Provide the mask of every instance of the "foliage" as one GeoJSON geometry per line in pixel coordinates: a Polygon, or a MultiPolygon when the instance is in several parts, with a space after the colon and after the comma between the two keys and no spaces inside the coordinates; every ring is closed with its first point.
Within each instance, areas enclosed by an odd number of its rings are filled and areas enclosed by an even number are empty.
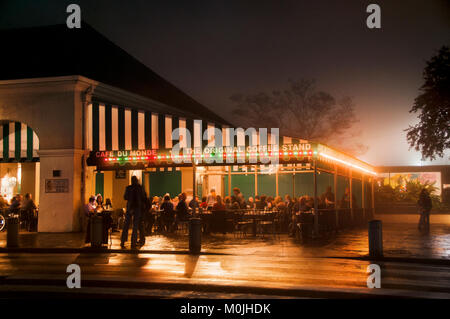
{"type": "Polygon", "coordinates": [[[421,93],[416,99],[410,113],[420,112],[419,116],[420,122],[414,126],[410,126],[407,130],[407,139],[410,146],[416,150],[421,152],[423,159],[428,159],[432,160],[437,157],[443,157],[445,150],[450,148],[450,49],[444,45],[439,51],[437,55],[433,57],[428,62],[423,74],[425,82],[420,89],[421,93]]]}
{"type": "MultiPolygon", "coordinates": [[[[358,120],[355,114],[353,101],[349,96],[338,100],[329,93],[315,89],[315,81],[303,79],[298,81],[289,80],[289,86],[283,90],[276,90],[270,93],[247,94],[235,94],[230,97],[235,106],[232,112],[236,119],[238,124],[245,127],[253,127],[280,128],[280,135],[289,136],[332,145],[349,139],[350,129],[358,120]]],[[[363,153],[367,148],[361,144],[355,144],[348,151],[352,153],[363,153]]],[[[350,138],[359,135],[354,133],[350,138]]]]}
{"type": "Polygon", "coordinates": [[[375,200],[378,202],[391,203],[396,202],[416,204],[419,198],[420,193],[423,188],[427,189],[428,193],[429,193],[433,203],[433,207],[439,207],[442,205],[439,196],[435,194],[437,189],[438,188],[434,186],[435,182],[431,183],[422,183],[417,180],[410,180],[405,182],[405,184],[399,183],[394,187],[390,185],[385,185],[377,186],[375,190],[375,200]]]}

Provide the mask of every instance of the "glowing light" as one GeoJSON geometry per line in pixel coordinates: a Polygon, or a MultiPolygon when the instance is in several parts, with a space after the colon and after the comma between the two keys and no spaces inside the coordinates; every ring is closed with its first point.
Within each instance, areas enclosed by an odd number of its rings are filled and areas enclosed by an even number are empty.
{"type": "Polygon", "coordinates": [[[369,170],[354,164],[348,162],[334,157],[326,154],[324,153],[320,153],[319,155],[329,159],[332,160],[333,160],[348,166],[361,170],[365,172],[376,176],[378,174],[375,172],[373,172],[369,170]]]}

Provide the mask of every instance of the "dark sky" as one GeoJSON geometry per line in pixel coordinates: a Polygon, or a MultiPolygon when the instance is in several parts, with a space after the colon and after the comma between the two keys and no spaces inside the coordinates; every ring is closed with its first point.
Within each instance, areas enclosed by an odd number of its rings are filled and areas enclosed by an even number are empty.
{"type": "MultiPolygon", "coordinates": [[[[408,148],[403,130],[416,121],[416,116],[408,113],[422,82],[422,72],[426,61],[443,45],[450,45],[450,0],[369,1],[343,0],[337,1],[255,1],[111,1],[30,1],[15,0],[6,2],[0,0],[0,28],[66,23],[65,7],[74,2],[81,6],[82,19],[165,78],[222,116],[229,118],[229,111],[232,105],[228,97],[234,93],[255,93],[285,87],[288,79],[315,78],[318,87],[339,97],[346,95],[353,97],[360,122],[354,129],[360,132],[354,141],[366,144],[370,149],[359,158],[375,165],[420,165],[420,155],[408,148]],[[366,27],[366,6],[375,2],[381,6],[382,29],[371,30],[366,27]]],[[[433,164],[449,163],[443,159],[433,164]]]]}

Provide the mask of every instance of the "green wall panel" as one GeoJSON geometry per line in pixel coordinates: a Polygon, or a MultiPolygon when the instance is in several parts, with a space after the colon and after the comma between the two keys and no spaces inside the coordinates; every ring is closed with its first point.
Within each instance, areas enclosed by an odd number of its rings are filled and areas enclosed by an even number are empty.
{"type": "Polygon", "coordinates": [[[96,173],[95,180],[95,195],[100,194],[101,194],[102,197],[104,197],[104,173],[96,173]]]}
{"type": "Polygon", "coordinates": [[[275,174],[259,174],[258,177],[258,193],[259,195],[263,195],[275,197],[276,195],[276,178],[275,174]]]}
{"type": "MultiPolygon", "coordinates": [[[[231,178],[231,188],[232,190],[235,186],[239,188],[246,199],[251,196],[254,197],[255,184],[254,181],[255,179],[254,174],[249,174],[247,175],[232,175],[231,178]]],[[[228,176],[225,176],[224,187],[225,185],[225,192],[229,197],[228,192],[228,176]]],[[[232,194],[230,195],[233,195],[233,191],[232,194]]]]}
{"type": "Polygon", "coordinates": [[[157,196],[162,196],[169,192],[171,198],[175,197],[181,193],[181,171],[158,171],[154,172],[150,172],[149,176],[150,190],[150,197],[157,196]]]}

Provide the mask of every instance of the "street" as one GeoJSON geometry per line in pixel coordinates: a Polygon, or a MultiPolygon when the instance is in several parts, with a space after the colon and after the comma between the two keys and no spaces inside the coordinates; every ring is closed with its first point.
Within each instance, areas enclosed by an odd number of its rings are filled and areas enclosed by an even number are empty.
{"type": "MultiPolygon", "coordinates": [[[[195,256],[187,254],[188,244],[186,235],[154,235],[147,237],[147,244],[139,251],[119,250],[119,233],[113,233],[111,251],[95,252],[83,247],[83,234],[23,234],[22,251],[11,253],[0,250],[1,283],[1,297],[16,296],[25,293],[43,292],[40,296],[69,294],[101,296],[168,297],[249,298],[266,296],[283,298],[287,297],[304,298],[358,298],[383,296],[404,297],[450,298],[450,225],[446,223],[448,215],[444,215],[434,219],[429,236],[420,236],[413,221],[403,216],[404,224],[389,222],[389,217],[383,216],[385,259],[374,261],[364,259],[367,252],[367,229],[345,230],[335,236],[310,243],[301,244],[285,235],[257,237],[237,238],[233,235],[216,235],[203,238],[202,255],[195,256]],[[66,269],[69,264],[78,264],[81,269],[81,289],[67,289],[66,284],[66,269]],[[367,289],[367,265],[377,263],[381,268],[381,289],[367,289]],[[61,254],[46,248],[74,249],[61,254]]],[[[0,245],[5,246],[3,232],[0,245]]]]}

